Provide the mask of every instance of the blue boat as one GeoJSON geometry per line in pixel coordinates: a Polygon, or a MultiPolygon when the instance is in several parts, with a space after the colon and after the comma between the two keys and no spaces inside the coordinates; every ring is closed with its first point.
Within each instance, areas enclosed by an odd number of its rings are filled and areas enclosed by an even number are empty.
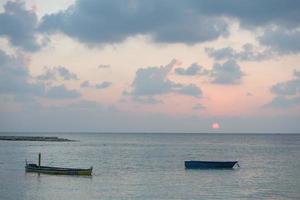
{"type": "Polygon", "coordinates": [[[232,169],[236,164],[239,167],[238,161],[185,161],[185,168],[188,169],[232,169]]]}

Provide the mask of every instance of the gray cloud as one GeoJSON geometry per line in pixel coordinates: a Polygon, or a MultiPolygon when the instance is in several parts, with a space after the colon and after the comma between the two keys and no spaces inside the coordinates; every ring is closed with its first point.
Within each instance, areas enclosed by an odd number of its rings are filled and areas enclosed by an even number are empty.
{"type": "Polygon", "coordinates": [[[296,70],[295,69],[293,73],[294,75],[294,76],[300,79],[300,71],[296,70]]]}
{"type": "MultiPolygon", "coordinates": [[[[299,53],[300,4],[298,0],[263,0],[265,1],[256,0],[241,3],[234,0],[226,0],[221,2],[217,0],[205,1],[207,0],[189,0],[174,3],[172,0],[134,1],[119,1],[105,0],[101,1],[93,0],[78,0],[71,6],[65,10],[50,14],[44,16],[40,22],[34,12],[25,9],[25,4],[19,1],[13,2],[9,1],[4,6],[4,12],[0,13],[0,36],[7,37],[12,44],[23,49],[31,51],[37,50],[43,45],[42,42],[38,42],[37,33],[42,33],[51,34],[56,32],[60,32],[89,45],[103,44],[120,42],[130,37],[141,35],[150,36],[155,42],[170,43],[179,43],[192,44],[214,40],[220,37],[224,37],[228,36],[228,24],[224,17],[232,19],[238,19],[242,27],[252,30],[260,27],[264,34],[258,38],[261,43],[275,50],[280,53],[299,53]],[[274,31],[271,27],[277,27],[274,31]]],[[[246,57],[239,59],[252,60],[261,59],[261,55],[246,54],[246,57]]],[[[225,59],[237,59],[228,57],[225,59]]]]}
{"type": "Polygon", "coordinates": [[[57,32],[61,32],[82,42],[90,44],[101,43],[112,43],[122,41],[129,37],[137,35],[150,35],[153,40],[160,42],[176,43],[179,42],[190,44],[213,40],[221,36],[225,36],[228,34],[226,21],[219,17],[209,17],[202,15],[195,9],[191,5],[192,1],[184,2],[173,2],[168,0],[160,1],[116,1],[106,0],[102,1],[94,0],[79,0],[66,10],[44,16],[41,24],[39,28],[42,32],[50,33],[57,32]]]}
{"type": "Polygon", "coordinates": [[[52,80],[56,80],[56,71],[50,68],[46,68],[45,66],[44,71],[44,73],[36,77],[38,80],[47,81],[52,80]]]}
{"type": "Polygon", "coordinates": [[[213,65],[213,69],[210,72],[210,76],[212,79],[211,83],[222,84],[234,84],[239,83],[240,80],[244,74],[241,70],[239,65],[233,60],[229,60],[222,64],[216,63],[213,65]]]}
{"type": "Polygon", "coordinates": [[[190,85],[182,85],[180,89],[177,90],[177,92],[185,95],[197,97],[201,97],[202,95],[202,91],[197,85],[193,84],[188,84],[190,85]]]}
{"type": "Polygon", "coordinates": [[[150,35],[155,41],[173,43],[180,42],[188,44],[192,44],[216,39],[221,36],[227,36],[228,32],[228,26],[223,17],[238,19],[244,28],[252,29],[258,26],[262,27],[266,27],[270,25],[276,25],[285,28],[297,28],[300,24],[300,3],[296,0],[268,0],[262,1],[258,0],[254,0],[250,2],[238,2],[234,0],[219,1],[215,0],[208,1],[204,0],[192,0],[177,2],[175,3],[169,0],[137,1],[125,1],[121,2],[117,1],[78,0],[75,4],[70,7],[66,10],[44,16],[40,28],[41,31],[49,33],[54,32],[62,32],[83,42],[91,44],[98,43],[108,43],[119,42],[129,37],[137,35],[150,35]]]}
{"type": "Polygon", "coordinates": [[[29,71],[26,67],[26,63],[25,58],[21,55],[14,56],[6,54],[6,53],[0,50],[0,93],[2,94],[25,95],[33,95],[42,96],[44,92],[45,88],[43,84],[41,83],[36,82],[32,82],[28,79],[30,79],[29,71]]]}
{"type": "Polygon", "coordinates": [[[199,103],[195,104],[192,108],[194,110],[205,110],[206,108],[206,107],[199,103]]]}
{"type": "MultiPolygon", "coordinates": [[[[240,66],[237,64],[235,60],[231,59],[230,59],[223,63],[224,64],[216,63],[214,64],[212,69],[210,70],[206,69],[199,65],[195,63],[193,64],[187,68],[176,68],[175,71],[176,75],[191,76],[200,75],[205,76],[211,79],[210,81],[211,83],[220,84],[235,84],[239,83],[241,79],[244,74],[241,70],[240,66]]],[[[193,85],[189,85],[187,86],[182,86],[182,88],[177,90],[179,91],[179,92],[192,95],[192,93],[196,95],[197,94],[201,96],[202,92],[199,87],[198,89],[193,85]]]]}
{"type": "Polygon", "coordinates": [[[230,47],[224,47],[226,48],[221,48],[217,49],[213,48],[205,48],[206,53],[211,57],[212,57],[217,60],[229,59],[227,58],[231,59],[236,57],[236,53],[234,49],[230,47]]]}
{"type": "Polygon", "coordinates": [[[162,95],[170,93],[177,93],[197,97],[201,97],[202,93],[201,89],[197,86],[193,84],[185,85],[178,83],[172,81],[167,78],[168,74],[170,73],[177,62],[174,58],[168,65],[159,67],[154,67],[142,68],[137,71],[135,78],[132,84],[132,91],[127,94],[137,97],[142,96],[150,97],[157,95],[162,95]]]}
{"type": "Polygon", "coordinates": [[[158,42],[169,43],[179,43],[194,44],[200,42],[212,41],[222,36],[226,37],[229,35],[227,23],[221,18],[201,16],[196,14],[191,14],[189,13],[182,17],[177,21],[170,21],[163,26],[162,27],[158,27],[156,31],[152,35],[153,39],[158,42]]]}
{"type": "Polygon", "coordinates": [[[0,50],[0,94],[8,94],[13,95],[15,99],[19,102],[23,102],[28,104],[29,101],[33,102],[35,97],[41,97],[61,99],[68,98],[76,98],[81,95],[75,90],[70,90],[66,89],[64,85],[47,87],[43,82],[32,79],[26,67],[26,62],[24,58],[20,55],[16,56],[11,56],[0,50]]]}
{"type": "Polygon", "coordinates": [[[198,97],[196,98],[202,97],[202,91],[197,85],[191,84],[186,85],[178,83],[172,81],[167,78],[168,74],[172,71],[177,62],[174,58],[168,65],[159,67],[154,67],[142,68],[137,71],[135,78],[132,84],[132,92],[124,92],[124,95],[128,95],[132,96],[133,100],[134,100],[140,103],[153,104],[162,103],[162,101],[156,99],[155,96],[164,95],[164,94],[173,93],[181,94],[189,96],[198,97]]]}
{"type": "Polygon", "coordinates": [[[251,97],[254,95],[250,92],[248,92],[247,91],[246,96],[251,97]]]}
{"type": "Polygon", "coordinates": [[[85,88],[92,87],[89,81],[83,81],[80,85],[81,88],[85,88]]]}
{"type": "Polygon", "coordinates": [[[209,72],[207,70],[203,69],[204,68],[196,63],[194,63],[189,66],[189,67],[185,69],[186,68],[177,68],[176,67],[175,72],[177,75],[190,76],[201,75],[205,75],[209,72]]]}
{"type": "Polygon", "coordinates": [[[110,87],[112,84],[112,82],[104,81],[100,83],[94,85],[92,84],[88,81],[83,81],[80,86],[82,88],[91,88],[100,89],[104,89],[110,87]]]}
{"type": "Polygon", "coordinates": [[[80,101],[70,104],[67,106],[67,109],[74,110],[84,110],[97,109],[101,109],[102,107],[102,105],[94,101],[86,100],[80,100],[80,101]]]}
{"type": "Polygon", "coordinates": [[[199,13],[203,13],[204,15],[221,16],[226,16],[235,18],[239,19],[241,24],[245,27],[254,26],[264,26],[270,24],[276,24],[284,26],[296,26],[300,24],[300,13],[299,15],[300,2],[296,0],[288,0],[284,1],[278,0],[266,0],[262,1],[258,0],[254,0],[245,2],[241,2],[234,0],[227,0],[223,1],[213,0],[208,1],[202,0],[193,0],[195,1],[190,1],[195,10],[198,10],[199,13]]]}
{"type": "Polygon", "coordinates": [[[300,76],[299,71],[295,70],[294,70],[294,78],[290,80],[284,82],[280,82],[274,85],[270,88],[270,92],[276,95],[270,102],[264,105],[264,107],[268,107],[281,108],[290,107],[296,105],[300,105],[300,76]]]}
{"type": "Polygon", "coordinates": [[[142,68],[137,70],[135,78],[132,84],[133,88],[131,94],[139,96],[155,95],[159,95],[171,92],[171,91],[178,85],[167,79],[168,74],[176,63],[176,60],[172,60],[168,65],[159,67],[154,67],[142,68]]]}
{"type": "Polygon", "coordinates": [[[104,69],[112,67],[111,66],[107,64],[100,64],[99,66],[98,64],[98,69],[104,69]]]}
{"type": "Polygon", "coordinates": [[[78,78],[76,74],[72,72],[71,72],[66,68],[62,66],[58,66],[58,67],[49,68],[45,67],[44,69],[44,73],[38,76],[37,77],[38,80],[48,81],[51,80],[55,80],[59,78],[62,78],[64,80],[78,80],[78,78]]]}
{"type": "Polygon", "coordinates": [[[81,96],[81,95],[78,91],[74,90],[71,90],[67,89],[64,85],[57,85],[59,86],[54,86],[49,88],[46,92],[45,96],[49,98],[58,99],[62,99],[77,98],[81,96]]]}
{"type": "Polygon", "coordinates": [[[295,80],[290,80],[286,82],[278,83],[277,84],[272,86],[271,88],[271,92],[278,95],[294,95],[299,93],[300,89],[300,80],[298,79],[293,79],[295,80]]]}
{"type": "Polygon", "coordinates": [[[246,43],[248,44],[243,45],[243,50],[241,51],[234,50],[233,48],[229,47],[222,48],[218,49],[212,48],[205,48],[205,50],[208,55],[216,60],[220,60],[231,59],[245,61],[260,61],[265,59],[269,59],[273,56],[274,52],[273,52],[269,49],[261,51],[256,51],[255,52],[254,47],[252,44],[246,43]]]}
{"type": "MultiPolygon", "coordinates": [[[[273,50],[283,54],[295,53],[299,53],[300,51],[300,29],[299,31],[300,26],[298,26],[293,29],[287,29],[283,27],[272,28],[268,28],[265,30],[263,35],[258,38],[261,44],[263,44],[273,49],[273,50]]],[[[300,8],[299,11],[300,13],[300,8]]]]}
{"type": "Polygon", "coordinates": [[[276,84],[272,86],[270,90],[273,94],[280,95],[293,95],[300,94],[300,77],[298,76],[297,76],[299,72],[295,70],[294,72],[295,78],[291,80],[289,80],[285,82],[281,82],[276,84]]]}
{"type": "Polygon", "coordinates": [[[111,82],[106,81],[102,82],[98,84],[97,83],[95,87],[98,89],[104,89],[110,87],[112,84],[112,82],[111,82]]]}
{"type": "Polygon", "coordinates": [[[292,97],[288,97],[290,98],[283,96],[277,96],[273,98],[271,102],[265,105],[264,107],[281,108],[285,108],[290,107],[296,105],[300,105],[300,96],[292,97]]]}
{"type": "Polygon", "coordinates": [[[59,75],[65,80],[78,80],[78,78],[76,74],[71,72],[66,68],[61,66],[60,66],[56,68],[58,72],[59,75]]]}
{"type": "MultiPolygon", "coordinates": [[[[206,69],[199,65],[195,63],[193,64],[189,67],[185,69],[183,68],[176,68],[174,72],[178,75],[190,76],[201,75],[207,77],[211,83],[216,84],[236,84],[240,83],[241,78],[245,75],[244,74],[241,70],[241,67],[237,64],[235,60],[231,59],[230,59],[223,63],[224,64],[216,63],[214,64],[212,69],[206,69]]],[[[177,91],[181,90],[181,91],[186,94],[190,94],[194,92],[192,92],[193,90],[196,94],[197,89],[192,85],[189,85],[184,87],[181,85],[183,88],[177,90],[177,91]]],[[[203,93],[199,89],[198,94],[200,95],[203,93]]]]}
{"type": "Polygon", "coordinates": [[[162,101],[155,98],[151,96],[143,97],[145,96],[134,96],[133,99],[134,101],[144,104],[156,104],[163,103],[162,101]]]}
{"type": "Polygon", "coordinates": [[[40,49],[41,45],[37,39],[36,28],[38,23],[38,19],[36,14],[32,11],[25,9],[25,3],[20,1],[8,1],[4,6],[4,12],[0,13],[0,36],[5,37],[9,40],[12,45],[16,46],[28,51],[35,51],[40,49]]]}

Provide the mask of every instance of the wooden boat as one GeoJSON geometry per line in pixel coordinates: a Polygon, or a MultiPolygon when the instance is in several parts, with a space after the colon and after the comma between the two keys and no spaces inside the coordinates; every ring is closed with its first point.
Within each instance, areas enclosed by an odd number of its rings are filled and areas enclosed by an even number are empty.
{"type": "Polygon", "coordinates": [[[41,154],[39,154],[39,161],[38,165],[36,164],[31,164],[33,163],[28,164],[27,161],[25,167],[26,172],[44,173],[46,174],[65,175],[76,175],[91,176],[93,167],[87,168],[88,169],[74,168],[67,168],[57,167],[41,166],[41,154]]]}
{"type": "Polygon", "coordinates": [[[73,168],[69,168],[53,167],[43,166],[39,166],[36,164],[26,164],[25,168],[26,170],[26,172],[32,172],[49,174],[62,175],[78,175],[91,176],[92,174],[92,167],[87,169],[73,168]]]}
{"type": "Polygon", "coordinates": [[[185,161],[185,168],[188,169],[232,169],[237,163],[237,166],[239,166],[238,161],[185,161]]]}

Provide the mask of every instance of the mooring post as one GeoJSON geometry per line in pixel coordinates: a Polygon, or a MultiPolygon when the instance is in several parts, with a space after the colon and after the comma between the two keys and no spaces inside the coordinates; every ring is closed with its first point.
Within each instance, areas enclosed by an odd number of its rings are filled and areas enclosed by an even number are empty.
{"type": "Polygon", "coordinates": [[[41,153],[39,153],[38,156],[38,165],[40,168],[41,164],[41,153]]]}

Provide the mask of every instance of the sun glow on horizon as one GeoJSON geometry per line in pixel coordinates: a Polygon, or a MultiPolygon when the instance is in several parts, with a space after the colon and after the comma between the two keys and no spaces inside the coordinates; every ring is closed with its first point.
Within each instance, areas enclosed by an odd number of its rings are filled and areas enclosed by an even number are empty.
{"type": "Polygon", "coordinates": [[[219,129],[220,129],[220,124],[216,122],[215,122],[211,125],[212,129],[216,129],[214,130],[219,129]]]}

